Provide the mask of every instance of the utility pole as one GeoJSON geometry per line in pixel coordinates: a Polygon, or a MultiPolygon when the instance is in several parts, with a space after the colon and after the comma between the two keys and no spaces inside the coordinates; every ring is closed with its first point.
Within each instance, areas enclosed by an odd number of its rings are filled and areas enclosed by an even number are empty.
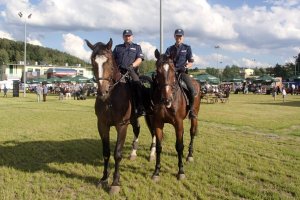
{"type": "MultiPolygon", "coordinates": [[[[26,60],[26,49],[27,37],[26,39],[27,33],[26,35],[27,27],[27,19],[30,19],[32,15],[33,14],[30,14],[26,17],[23,18],[25,18],[24,23],[24,70],[23,77],[24,87],[23,96],[26,97],[26,63],[27,65],[26,60]]],[[[23,16],[23,14],[24,13],[20,12],[18,14],[21,19],[23,16]]]]}

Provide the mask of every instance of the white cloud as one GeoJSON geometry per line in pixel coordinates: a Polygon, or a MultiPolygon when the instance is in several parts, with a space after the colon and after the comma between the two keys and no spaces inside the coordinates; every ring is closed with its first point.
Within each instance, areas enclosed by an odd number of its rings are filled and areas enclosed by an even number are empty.
{"type": "Polygon", "coordinates": [[[90,51],[85,50],[84,45],[85,47],[85,43],[84,40],[73,34],[69,33],[67,34],[63,34],[63,41],[64,39],[63,45],[63,49],[68,53],[82,59],[86,61],[89,61],[91,53],[90,51]]]}
{"type": "Polygon", "coordinates": [[[40,41],[35,39],[27,38],[27,42],[33,45],[43,46],[41,42],[40,41]]]}
{"type": "Polygon", "coordinates": [[[11,35],[11,34],[0,30],[0,38],[11,39],[9,40],[14,40],[14,39],[11,35]]]}
{"type": "Polygon", "coordinates": [[[203,68],[203,66],[207,66],[209,62],[207,62],[207,61],[204,57],[197,55],[194,54],[193,57],[194,59],[193,68],[197,67],[199,68],[203,68]]]}
{"type": "Polygon", "coordinates": [[[139,43],[140,47],[141,46],[145,59],[150,60],[155,60],[155,58],[154,53],[157,48],[157,47],[154,46],[148,42],[143,42],[145,41],[139,43]]]}

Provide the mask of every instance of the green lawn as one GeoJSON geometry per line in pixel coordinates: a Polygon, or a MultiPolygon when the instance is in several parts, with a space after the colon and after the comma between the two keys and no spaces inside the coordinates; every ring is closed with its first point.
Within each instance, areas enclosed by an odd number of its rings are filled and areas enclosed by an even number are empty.
{"type": "MultiPolygon", "coordinates": [[[[195,139],[193,163],[183,163],[187,179],[178,182],[176,178],[177,169],[177,156],[175,148],[175,137],[173,128],[169,125],[165,126],[165,135],[163,145],[161,177],[157,184],[150,179],[156,163],[148,161],[149,150],[151,137],[141,117],[142,131],[140,135],[138,157],[134,162],[127,159],[130,153],[133,136],[131,127],[129,128],[121,165],[121,191],[118,196],[110,197],[107,190],[95,186],[102,174],[103,168],[101,143],[96,126],[96,117],[94,113],[94,97],[84,101],[73,100],[59,101],[57,96],[49,96],[47,102],[36,103],[34,94],[27,94],[27,97],[12,98],[10,93],[8,98],[2,98],[3,93],[0,94],[0,199],[132,199],[286,199],[300,199],[300,96],[288,96],[285,104],[279,97],[275,102],[270,95],[237,95],[231,94],[229,103],[208,104],[202,103],[199,116],[199,133],[195,139]]],[[[189,121],[185,120],[185,157],[187,153],[189,138],[189,121]]],[[[112,128],[111,146],[115,146],[116,136],[114,128],[112,128]]],[[[111,157],[111,169],[115,163],[111,157]]]]}

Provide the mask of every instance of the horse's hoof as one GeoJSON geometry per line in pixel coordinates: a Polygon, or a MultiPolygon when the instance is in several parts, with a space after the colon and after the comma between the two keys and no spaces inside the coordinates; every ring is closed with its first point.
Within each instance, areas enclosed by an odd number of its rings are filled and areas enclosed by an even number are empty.
{"type": "Polygon", "coordinates": [[[158,182],[160,178],[159,176],[155,175],[154,176],[153,174],[152,179],[154,182],[158,182]]]}
{"type": "Polygon", "coordinates": [[[109,193],[110,195],[114,195],[119,193],[120,191],[120,186],[111,186],[109,193]]]}
{"type": "Polygon", "coordinates": [[[97,187],[102,188],[107,188],[108,186],[108,180],[101,180],[97,183],[97,187]]]}
{"type": "Polygon", "coordinates": [[[155,156],[150,156],[149,159],[150,162],[155,160],[155,156]]]}
{"type": "Polygon", "coordinates": [[[186,178],[185,174],[178,174],[177,177],[178,180],[182,180],[186,178]]]}
{"type": "Polygon", "coordinates": [[[132,161],[136,160],[137,156],[135,155],[130,155],[129,159],[132,161]]]}
{"type": "Polygon", "coordinates": [[[194,158],[192,157],[187,157],[186,161],[189,162],[193,162],[194,160],[194,158]]]}

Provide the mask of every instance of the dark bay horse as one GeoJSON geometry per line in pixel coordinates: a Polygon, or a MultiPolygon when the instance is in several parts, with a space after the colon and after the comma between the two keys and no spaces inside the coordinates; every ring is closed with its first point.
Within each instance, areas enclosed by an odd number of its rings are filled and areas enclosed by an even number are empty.
{"type": "MultiPolygon", "coordinates": [[[[183,167],[183,161],[182,161],[184,145],[183,144],[183,133],[184,135],[183,120],[188,116],[187,102],[182,89],[179,84],[178,80],[176,76],[176,71],[175,66],[171,57],[168,57],[164,54],[160,54],[157,48],[155,52],[156,62],[156,77],[155,79],[156,85],[153,96],[154,106],[153,122],[154,130],[156,137],[156,161],[155,170],[152,179],[156,181],[159,180],[160,165],[160,161],[162,148],[161,144],[163,136],[163,128],[165,123],[172,124],[175,129],[176,137],[176,149],[178,156],[178,165],[179,169],[177,177],[179,180],[185,178],[183,167]]],[[[187,158],[187,161],[193,161],[193,145],[194,137],[197,131],[198,122],[197,118],[191,118],[190,136],[191,138],[189,146],[189,150],[187,158]]],[[[194,101],[194,111],[197,116],[199,111],[200,105],[200,97],[201,95],[200,86],[194,79],[193,82],[194,87],[197,94],[194,101]]]]}
{"type": "MultiPolygon", "coordinates": [[[[136,157],[137,144],[140,128],[138,121],[138,117],[134,114],[134,110],[132,106],[132,91],[129,85],[125,80],[125,76],[121,74],[117,66],[112,53],[112,40],[111,38],[107,44],[99,42],[93,45],[87,39],[86,42],[88,46],[92,51],[91,60],[94,75],[98,86],[97,96],[95,104],[95,112],[98,120],[97,124],[99,133],[102,141],[103,149],[104,167],[103,176],[99,182],[100,186],[108,184],[109,170],[110,146],[110,127],[115,126],[117,133],[117,140],[114,152],[115,165],[115,169],[113,177],[113,181],[110,189],[110,193],[118,193],[120,189],[120,173],[119,169],[122,158],[122,150],[126,137],[128,124],[132,125],[134,134],[133,149],[130,157],[136,157]]],[[[145,117],[148,126],[151,132],[150,124],[151,122],[148,116],[145,117]]]]}

